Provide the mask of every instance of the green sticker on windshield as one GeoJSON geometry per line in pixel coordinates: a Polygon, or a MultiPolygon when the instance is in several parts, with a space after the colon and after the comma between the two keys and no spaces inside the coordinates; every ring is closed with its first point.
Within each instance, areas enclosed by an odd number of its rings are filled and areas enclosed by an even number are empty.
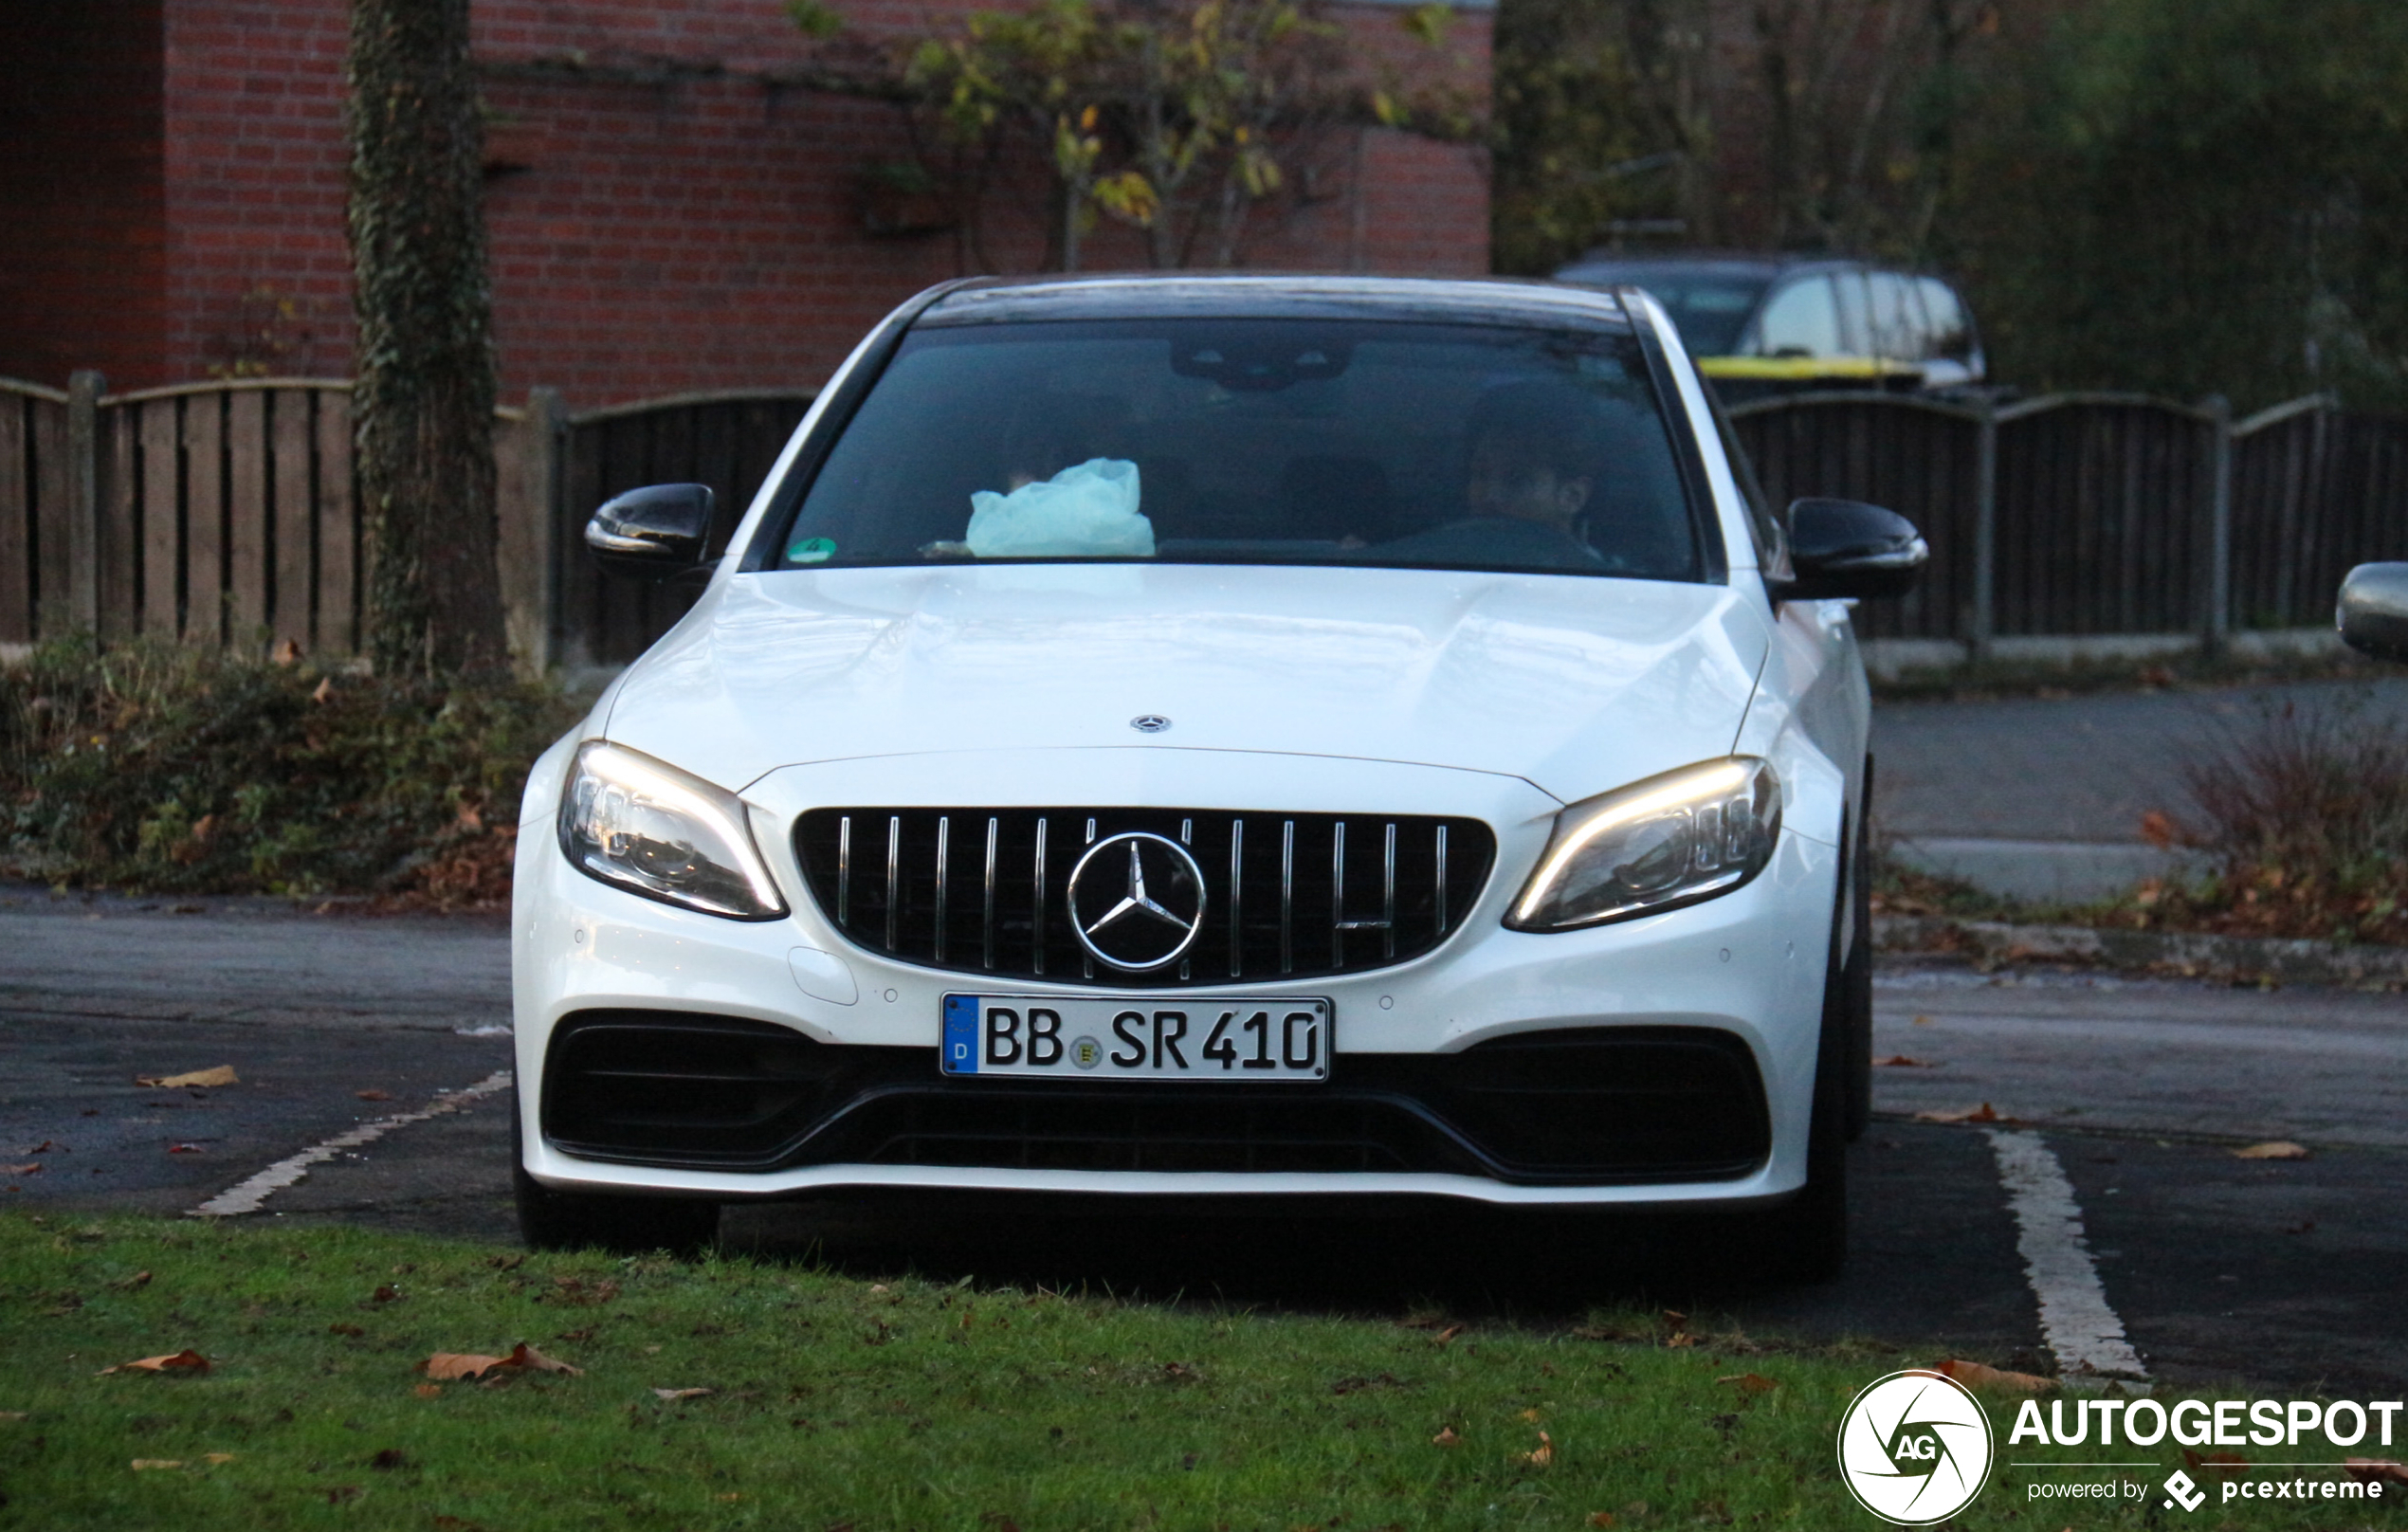
{"type": "Polygon", "coordinates": [[[837,545],[833,539],[822,537],[800,539],[791,545],[786,552],[788,562],[797,564],[812,564],[827,561],[835,554],[837,545]]]}

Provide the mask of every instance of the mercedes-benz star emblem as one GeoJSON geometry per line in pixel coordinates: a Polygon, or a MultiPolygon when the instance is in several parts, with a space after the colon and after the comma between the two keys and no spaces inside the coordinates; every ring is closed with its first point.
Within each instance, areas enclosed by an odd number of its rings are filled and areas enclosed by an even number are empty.
{"type": "Polygon", "coordinates": [[[1153,734],[1163,732],[1172,727],[1172,720],[1160,715],[1147,714],[1133,718],[1130,721],[1130,726],[1140,732],[1153,734]]]}
{"type": "Polygon", "coordinates": [[[1100,961],[1125,972],[1146,972],[1166,966],[1184,955],[1199,935],[1205,920],[1206,889],[1200,866],[1183,845],[1160,835],[1132,830],[1105,837],[1089,848],[1073,867],[1067,888],[1068,912],[1074,936],[1085,950],[1100,961]]]}

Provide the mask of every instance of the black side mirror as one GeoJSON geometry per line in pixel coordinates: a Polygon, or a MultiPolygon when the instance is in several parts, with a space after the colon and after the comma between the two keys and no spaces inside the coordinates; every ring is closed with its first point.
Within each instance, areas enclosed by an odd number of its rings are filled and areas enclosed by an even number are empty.
{"type": "Polygon", "coordinates": [[[2338,597],[2337,625],[2345,644],[2379,659],[2408,662],[2408,562],[2360,564],[2344,579],[2338,597]]]}
{"type": "Polygon", "coordinates": [[[697,568],[703,558],[714,517],[715,497],[711,487],[694,483],[642,486],[611,499],[596,511],[585,529],[586,545],[599,566],[610,574],[657,581],[697,568]]]}
{"type": "Polygon", "coordinates": [[[1774,586],[1777,599],[1885,598],[1904,595],[1913,589],[1928,557],[1928,547],[1912,522],[1882,507],[1847,500],[1810,498],[1794,501],[1787,514],[1793,578],[1774,586]]]}

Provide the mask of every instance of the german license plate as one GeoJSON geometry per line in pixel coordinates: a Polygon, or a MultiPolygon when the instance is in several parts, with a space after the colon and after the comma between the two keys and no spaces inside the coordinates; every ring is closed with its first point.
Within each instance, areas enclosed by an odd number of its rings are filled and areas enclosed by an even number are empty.
{"type": "Polygon", "coordinates": [[[1320,1082],[1327,1079],[1333,1049],[1333,1011],[1327,999],[1288,997],[1231,999],[1036,996],[951,994],[943,997],[940,1067],[946,1075],[1242,1082],[1320,1082]]]}

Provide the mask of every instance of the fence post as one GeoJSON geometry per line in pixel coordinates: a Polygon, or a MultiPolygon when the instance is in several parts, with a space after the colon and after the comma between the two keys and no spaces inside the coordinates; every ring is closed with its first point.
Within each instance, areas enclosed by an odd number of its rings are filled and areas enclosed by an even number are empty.
{"type": "Polygon", "coordinates": [[[2206,659],[2221,659],[2229,645],[2232,571],[2231,567],[2235,440],[2230,401],[2218,393],[2204,402],[2211,422],[2211,489],[2205,528],[2208,545],[2201,574],[2201,648],[2206,659]]]}
{"type": "Polygon", "coordinates": [[[1995,399],[1981,399],[1979,413],[1974,539],[1974,593],[1967,642],[1968,662],[1986,664],[1993,656],[1996,621],[1997,542],[1998,408],[1995,399]]]}
{"type": "Polygon", "coordinates": [[[102,373],[81,369],[70,374],[66,424],[66,468],[68,528],[68,561],[67,616],[71,629],[97,636],[99,631],[101,491],[98,402],[107,387],[102,373]]]}
{"type": "Polygon", "coordinates": [[[510,647],[520,669],[540,675],[556,663],[557,581],[555,571],[564,411],[559,393],[551,388],[532,389],[522,417],[502,429],[498,455],[497,543],[500,587],[510,647]]]}

